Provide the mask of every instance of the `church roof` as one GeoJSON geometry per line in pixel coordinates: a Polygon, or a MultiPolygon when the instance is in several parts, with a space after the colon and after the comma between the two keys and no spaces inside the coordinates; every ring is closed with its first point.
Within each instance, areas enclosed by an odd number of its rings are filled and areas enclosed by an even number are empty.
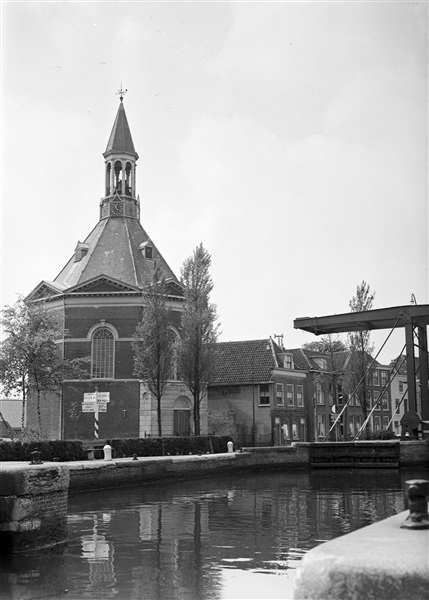
{"type": "Polygon", "coordinates": [[[135,150],[123,103],[121,101],[111,133],[108,142],[104,156],[109,153],[125,153],[133,155],[137,160],[138,156],[135,150]]]}
{"type": "Polygon", "coordinates": [[[67,289],[98,277],[102,275],[137,288],[143,286],[151,276],[156,267],[165,278],[176,284],[177,290],[179,296],[178,280],[143,228],[138,220],[126,217],[101,219],[92,231],[84,241],[86,252],[83,256],[74,254],[55,279],[53,283],[63,286],[67,289]],[[149,244],[152,249],[152,257],[147,259],[145,249],[149,244]]]}

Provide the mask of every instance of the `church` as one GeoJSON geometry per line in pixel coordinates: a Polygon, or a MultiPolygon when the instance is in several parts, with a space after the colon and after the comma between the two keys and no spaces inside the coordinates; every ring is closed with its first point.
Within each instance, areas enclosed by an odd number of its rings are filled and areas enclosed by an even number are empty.
{"type": "MultiPolygon", "coordinates": [[[[78,241],[71,257],[55,279],[42,281],[26,298],[31,302],[44,302],[47,308],[59,314],[64,324],[64,337],[57,342],[65,359],[91,357],[87,380],[65,381],[61,395],[47,394],[42,403],[43,428],[42,435],[45,439],[62,439],[127,438],[156,436],[158,432],[156,401],[143,382],[134,375],[133,334],[142,317],[144,306],[143,290],[155,270],[161,273],[168,284],[168,305],[171,309],[171,333],[179,342],[181,314],[184,304],[184,294],[181,284],[140,222],[140,200],[136,190],[136,169],[138,159],[125,111],[122,91],[119,107],[103,158],[105,163],[104,195],[100,202],[98,222],[83,242],[78,241]]],[[[188,387],[172,375],[162,399],[162,431],[165,436],[188,436],[193,434],[192,410],[193,400],[188,387]]],[[[207,406],[205,398],[201,404],[201,435],[207,434],[207,406]]],[[[27,426],[31,427],[37,420],[30,403],[27,410],[27,426]]]]}

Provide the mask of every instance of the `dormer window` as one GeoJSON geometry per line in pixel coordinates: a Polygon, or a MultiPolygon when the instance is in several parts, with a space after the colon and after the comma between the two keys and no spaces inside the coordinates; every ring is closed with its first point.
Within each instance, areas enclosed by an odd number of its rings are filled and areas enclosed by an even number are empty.
{"type": "Polygon", "coordinates": [[[313,359],[317,366],[322,370],[327,370],[327,358],[315,357],[313,359]]]}
{"type": "Polygon", "coordinates": [[[89,245],[84,243],[78,242],[77,247],[76,245],[74,260],[76,262],[80,261],[87,253],[89,249],[89,245]]]}
{"type": "Polygon", "coordinates": [[[284,354],[284,368],[289,369],[293,369],[293,364],[292,355],[290,354],[284,354]]]}
{"type": "Polygon", "coordinates": [[[153,260],[154,256],[153,247],[150,242],[149,239],[148,241],[141,244],[140,244],[139,248],[142,253],[142,254],[145,258],[149,260],[153,260]]]}

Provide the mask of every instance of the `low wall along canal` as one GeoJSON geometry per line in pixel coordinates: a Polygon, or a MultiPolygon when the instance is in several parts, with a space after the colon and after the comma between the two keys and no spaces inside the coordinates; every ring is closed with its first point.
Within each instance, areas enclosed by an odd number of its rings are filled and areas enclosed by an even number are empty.
{"type": "MultiPolygon", "coordinates": [[[[295,443],[291,447],[273,448],[245,448],[238,452],[228,452],[216,455],[155,457],[150,458],[85,461],[65,464],[51,463],[30,465],[26,463],[2,463],[0,473],[0,541],[3,552],[20,553],[64,542],[66,537],[67,494],[73,492],[106,489],[119,489],[124,486],[148,484],[158,481],[192,480],[209,475],[222,475],[227,473],[252,471],[308,469],[315,460],[332,467],[320,451],[321,444],[295,443]]],[[[408,542],[424,549],[414,553],[416,565],[421,557],[427,561],[427,530],[413,537],[416,532],[398,531],[398,523],[406,517],[402,514],[376,532],[378,548],[377,555],[382,563],[392,563],[392,556],[402,564],[402,571],[412,583],[416,577],[416,589],[421,589],[422,581],[429,584],[429,578],[409,568],[408,563],[399,559],[408,542]]],[[[428,442],[396,442],[394,457],[390,444],[383,466],[383,442],[377,442],[372,452],[367,444],[365,450],[359,449],[360,460],[353,466],[361,469],[363,456],[370,459],[374,454],[374,461],[364,465],[374,468],[398,466],[429,465],[428,442]]],[[[332,560],[333,552],[344,558],[348,535],[336,540],[337,546],[328,548],[329,544],[323,544],[316,549],[318,553],[315,560],[325,575],[328,564],[337,564],[340,559],[332,560]],[[327,547],[328,555],[322,554],[327,547]]],[[[362,542],[361,560],[354,563],[354,595],[348,596],[341,586],[327,575],[325,585],[343,590],[333,598],[365,598],[369,596],[356,595],[356,583],[362,570],[362,582],[368,575],[365,571],[365,546],[362,542]]],[[[311,551],[307,556],[300,572],[297,598],[327,597],[314,595],[309,574],[314,570],[311,551]]],[[[333,457],[334,467],[338,467],[339,455],[350,470],[350,452],[344,448],[333,457]]],[[[387,599],[403,598],[403,581],[397,578],[397,591],[390,589],[387,599]]],[[[370,539],[373,526],[360,530],[361,537],[352,541],[370,539]]],[[[332,450],[325,446],[326,455],[332,455],[332,450]]],[[[390,567],[385,571],[390,578],[393,572],[390,567]]],[[[351,581],[350,574],[344,579],[351,581]]]]}

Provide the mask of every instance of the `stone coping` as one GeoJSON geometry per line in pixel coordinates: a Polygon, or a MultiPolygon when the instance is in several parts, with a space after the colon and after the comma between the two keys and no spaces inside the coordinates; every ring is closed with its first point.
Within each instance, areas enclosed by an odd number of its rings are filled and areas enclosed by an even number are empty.
{"type": "Polygon", "coordinates": [[[429,530],[417,530],[403,529],[399,527],[410,513],[406,511],[376,523],[317,546],[306,554],[298,569],[294,587],[293,599],[298,600],[402,600],[409,598],[415,600],[427,600],[429,587],[429,530]]]}

